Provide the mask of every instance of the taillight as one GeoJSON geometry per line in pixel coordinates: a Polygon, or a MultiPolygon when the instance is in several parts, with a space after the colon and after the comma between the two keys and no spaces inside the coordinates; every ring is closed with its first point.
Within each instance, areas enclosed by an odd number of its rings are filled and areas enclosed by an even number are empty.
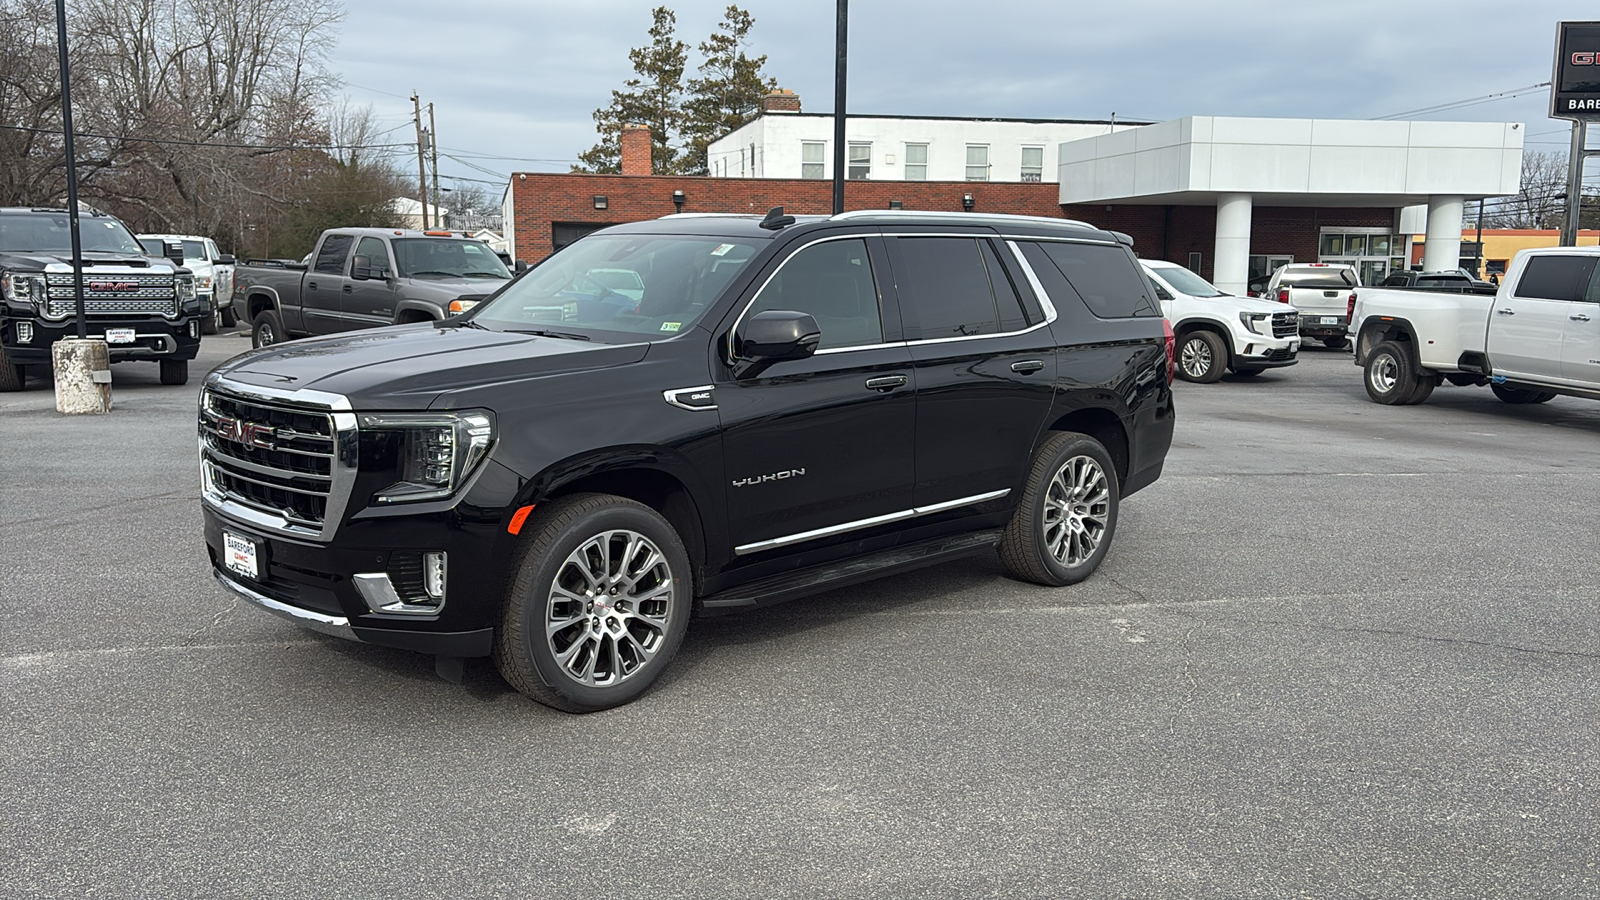
{"type": "Polygon", "coordinates": [[[1276,297],[1277,302],[1287,304],[1290,302],[1290,291],[1286,288],[1279,288],[1276,297]]]}
{"type": "Polygon", "coordinates": [[[1176,369],[1175,348],[1175,335],[1171,325],[1170,320],[1164,319],[1164,345],[1167,367],[1167,379],[1170,386],[1174,382],[1176,369]]]}
{"type": "Polygon", "coordinates": [[[1356,303],[1356,293],[1352,292],[1349,296],[1347,304],[1347,319],[1353,319],[1353,314],[1356,303]]]}

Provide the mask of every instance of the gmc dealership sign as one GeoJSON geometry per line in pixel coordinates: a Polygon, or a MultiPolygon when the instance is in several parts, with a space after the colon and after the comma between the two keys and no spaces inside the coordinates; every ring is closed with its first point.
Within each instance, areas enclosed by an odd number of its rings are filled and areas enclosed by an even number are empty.
{"type": "Polygon", "coordinates": [[[1551,117],[1570,119],[1600,119],[1600,22],[1561,22],[1558,27],[1555,64],[1552,79],[1551,117]]]}

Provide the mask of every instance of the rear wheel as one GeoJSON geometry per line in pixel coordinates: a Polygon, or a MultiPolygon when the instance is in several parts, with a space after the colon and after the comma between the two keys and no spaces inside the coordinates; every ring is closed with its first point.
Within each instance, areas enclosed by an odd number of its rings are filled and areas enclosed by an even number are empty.
{"type": "Polygon", "coordinates": [[[1495,395],[1504,402],[1512,404],[1535,404],[1547,402],[1557,396],[1554,392],[1544,392],[1528,389],[1509,387],[1502,384],[1491,384],[1491,388],[1495,395]]]}
{"type": "Polygon", "coordinates": [[[1414,402],[1411,398],[1418,390],[1418,380],[1409,348],[1405,344],[1389,341],[1385,341],[1376,346],[1367,357],[1364,382],[1369,398],[1378,403],[1388,405],[1403,405],[1414,402]]]}
{"type": "Polygon", "coordinates": [[[267,309],[259,313],[254,319],[252,331],[252,344],[254,348],[265,347],[279,342],[285,339],[282,322],[275,310],[267,309]]]}
{"type": "Polygon", "coordinates": [[[160,360],[160,380],[163,385],[183,385],[187,383],[188,377],[188,360],[160,360]]]}
{"type": "Polygon", "coordinates": [[[1107,451],[1098,441],[1082,433],[1058,432],[1047,438],[1037,453],[1022,496],[1004,532],[998,549],[1002,564],[1014,578],[1045,585],[1060,586],[1079,582],[1094,572],[1108,551],[1116,527],[1120,492],[1115,467],[1107,451]]]}
{"type": "Polygon", "coordinates": [[[503,677],[517,690],[548,706],[570,712],[589,712],[615,707],[637,698],[657,679],[680,647],[692,606],[690,565],[683,543],[669,522],[653,509],[629,499],[604,494],[577,494],[540,505],[534,519],[525,526],[513,582],[504,603],[502,625],[495,633],[494,660],[503,677]]]}
{"type": "Polygon", "coordinates": [[[1221,378],[1227,362],[1228,350],[1222,337],[1211,331],[1194,331],[1185,336],[1178,347],[1178,373],[1184,380],[1196,383],[1213,383],[1221,378]]]}

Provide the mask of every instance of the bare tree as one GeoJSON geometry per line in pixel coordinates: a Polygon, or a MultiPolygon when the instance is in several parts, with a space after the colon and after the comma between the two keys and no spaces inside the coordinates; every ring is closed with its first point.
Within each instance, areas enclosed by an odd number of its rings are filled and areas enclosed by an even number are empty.
{"type": "Polygon", "coordinates": [[[1500,228],[1558,228],[1563,214],[1567,174],[1567,154],[1559,151],[1534,151],[1523,154],[1520,190],[1516,195],[1489,201],[1489,207],[1485,215],[1485,225],[1500,228]]]}

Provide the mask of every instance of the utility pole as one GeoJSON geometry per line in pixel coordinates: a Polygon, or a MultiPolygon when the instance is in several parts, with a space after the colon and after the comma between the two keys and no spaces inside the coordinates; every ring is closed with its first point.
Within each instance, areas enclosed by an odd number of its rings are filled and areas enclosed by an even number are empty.
{"type": "Polygon", "coordinates": [[[56,1],[60,77],[61,81],[64,146],[67,181],[68,205],[77,337],[80,341],[87,339],[79,217],[78,187],[75,160],[74,136],[64,0],[56,1]]]}
{"type": "Polygon", "coordinates": [[[440,209],[440,194],[438,172],[438,148],[436,128],[434,122],[434,106],[430,101],[428,105],[429,121],[429,128],[428,135],[431,154],[433,185],[433,204],[435,223],[435,227],[444,227],[445,223],[440,209]]]}
{"type": "Polygon", "coordinates": [[[846,172],[846,93],[848,13],[848,0],[837,0],[836,51],[833,174],[833,214],[844,213],[844,184],[846,172]]]}
{"type": "Polygon", "coordinates": [[[421,117],[420,99],[414,91],[411,96],[414,106],[414,122],[416,127],[417,153],[419,172],[419,201],[421,205],[421,223],[424,230],[429,229],[427,181],[422,127],[420,123],[421,117]]]}

